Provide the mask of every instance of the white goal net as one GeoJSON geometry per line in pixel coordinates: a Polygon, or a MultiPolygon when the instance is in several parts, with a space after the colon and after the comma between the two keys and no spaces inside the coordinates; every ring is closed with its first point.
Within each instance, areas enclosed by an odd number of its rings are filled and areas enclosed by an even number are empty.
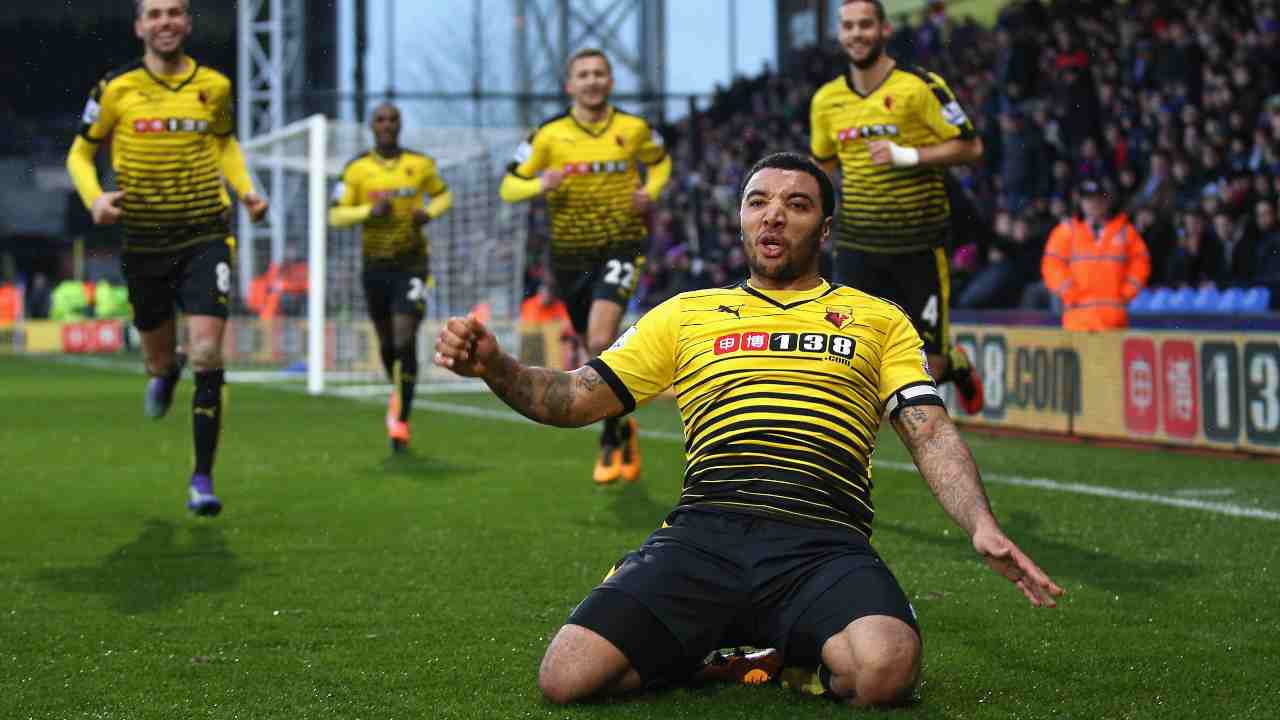
{"type": "MultiPolygon", "coordinates": [[[[361,284],[360,228],[337,229],[326,226],[331,194],[347,162],[371,148],[371,136],[366,127],[315,116],[244,142],[245,156],[256,183],[272,201],[267,222],[252,226],[242,212],[237,234],[238,292],[225,350],[229,367],[271,379],[305,380],[308,391],[386,392],[376,336],[367,315],[361,284]]],[[[427,314],[420,331],[420,389],[458,386],[459,379],[429,363],[436,334],[444,318],[475,311],[486,317],[504,347],[518,353],[518,323],[527,236],[527,210],[502,203],[497,191],[509,156],[524,134],[517,128],[409,128],[402,132],[401,145],[433,157],[454,198],[451,211],[428,225],[432,277],[427,314]]]]}

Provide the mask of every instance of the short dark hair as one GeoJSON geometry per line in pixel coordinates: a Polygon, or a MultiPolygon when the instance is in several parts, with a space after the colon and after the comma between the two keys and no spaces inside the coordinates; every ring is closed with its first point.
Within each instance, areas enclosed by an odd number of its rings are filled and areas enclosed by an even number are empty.
{"type": "Polygon", "coordinates": [[[865,2],[873,5],[876,11],[877,19],[880,23],[885,23],[887,19],[885,8],[881,0],[843,0],[841,6],[849,5],[858,2],[865,2]]]}
{"type": "MultiPolygon", "coordinates": [[[[138,18],[142,17],[145,7],[146,0],[134,0],[135,8],[135,17],[138,18]]],[[[190,11],[190,0],[181,0],[185,10],[189,15],[190,11]]]]}
{"type": "Polygon", "coordinates": [[[743,195],[748,184],[754,175],[765,169],[791,170],[805,172],[814,177],[820,189],[823,215],[824,219],[833,217],[835,209],[835,192],[833,183],[826,172],[805,155],[792,152],[778,152],[766,156],[757,162],[743,178],[738,191],[739,199],[743,195]]]}
{"type": "Polygon", "coordinates": [[[601,49],[593,47],[585,47],[574,52],[568,59],[566,63],[565,70],[566,77],[570,76],[574,63],[581,59],[592,57],[598,57],[603,59],[611,75],[612,75],[612,66],[610,61],[605,52],[601,49]]]}

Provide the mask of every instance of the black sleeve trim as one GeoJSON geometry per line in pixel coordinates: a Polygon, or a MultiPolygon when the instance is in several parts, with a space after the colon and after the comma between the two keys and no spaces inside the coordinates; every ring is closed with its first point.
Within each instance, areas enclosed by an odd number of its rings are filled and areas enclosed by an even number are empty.
{"type": "Polygon", "coordinates": [[[507,171],[508,173],[517,178],[525,180],[533,180],[538,176],[526,176],[516,171],[519,165],[520,164],[512,162],[508,164],[507,171]]]}
{"type": "Polygon", "coordinates": [[[636,402],[629,390],[612,369],[598,357],[589,361],[587,365],[595,370],[605,381],[613,391],[624,407],[624,411],[620,415],[628,414],[634,411],[636,407],[636,402]]]}

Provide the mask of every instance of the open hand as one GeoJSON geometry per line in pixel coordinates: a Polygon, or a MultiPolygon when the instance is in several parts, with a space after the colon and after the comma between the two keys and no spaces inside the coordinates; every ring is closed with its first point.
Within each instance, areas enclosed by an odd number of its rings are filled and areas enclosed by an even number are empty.
{"type": "Polygon", "coordinates": [[[991,568],[1005,577],[1019,588],[1034,607],[1056,607],[1056,598],[1064,594],[1065,590],[1057,585],[1026,555],[1007,537],[998,531],[978,531],[973,537],[974,548],[986,561],[991,568]]]}

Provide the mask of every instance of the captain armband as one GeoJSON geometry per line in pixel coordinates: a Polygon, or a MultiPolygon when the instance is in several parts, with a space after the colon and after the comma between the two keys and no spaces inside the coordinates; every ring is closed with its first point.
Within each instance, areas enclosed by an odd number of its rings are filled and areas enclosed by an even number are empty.
{"type": "Polygon", "coordinates": [[[929,405],[945,406],[945,404],[935,385],[931,383],[923,382],[903,387],[893,393],[889,398],[886,405],[886,409],[891,417],[906,406],[929,405]]]}

